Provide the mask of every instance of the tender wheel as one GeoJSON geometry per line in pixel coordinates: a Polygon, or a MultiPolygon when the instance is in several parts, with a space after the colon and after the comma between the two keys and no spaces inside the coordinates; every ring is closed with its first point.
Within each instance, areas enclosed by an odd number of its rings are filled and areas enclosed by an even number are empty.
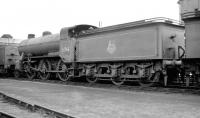
{"type": "Polygon", "coordinates": [[[86,80],[90,83],[96,83],[99,79],[95,77],[86,77],[86,80]]]}
{"type": "Polygon", "coordinates": [[[63,64],[65,63],[61,60],[60,59],[57,65],[57,69],[55,70],[60,71],[62,72],[57,72],[57,75],[61,81],[66,81],[70,80],[68,69],[66,65],[67,64],[63,64]]]}
{"type": "Polygon", "coordinates": [[[124,78],[117,77],[115,78],[111,78],[112,83],[118,86],[123,84],[125,80],[124,78]]]}
{"type": "Polygon", "coordinates": [[[50,62],[48,60],[44,61],[46,60],[41,60],[39,66],[40,71],[39,72],[39,76],[42,80],[46,80],[49,79],[50,75],[49,71],[48,73],[47,71],[51,69],[50,64],[50,62]]]}
{"type": "Polygon", "coordinates": [[[158,82],[159,79],[161,74],[160,72],[157,72],[152,75],[148,77],[142,78],[140,78],[139,83],[141,86],[146,87],[154,86],[156,82],[158,82]]]}

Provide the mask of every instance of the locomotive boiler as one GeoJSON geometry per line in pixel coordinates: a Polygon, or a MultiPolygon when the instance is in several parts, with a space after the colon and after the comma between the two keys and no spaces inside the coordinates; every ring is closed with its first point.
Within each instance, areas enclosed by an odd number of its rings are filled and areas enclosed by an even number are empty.
{"type": "Polygon", "coordinates": [[[59,48],[59,42],[60,36],[59,34],[55,34],[51,35],[52,34],[46,34],[41,37],[35,38],[30,38],[27,40],[22,41],[19,45],[19,52],[22,52],[28,55],[28,54],[32,54],[30,55],[34,56],[47,55],[49,53],[58,52],[59,48]]]}
{"type": "Polygon", "coordinates": [[[151,85],[158,82],[162,82],[166,85],[167,81],[174,81],[166,78],[170,76],[170,73],[173,67],[181,65],[180,59],[184,56],[184,49],[185,45],[184,34],[184,26],[170,19],[162,18],[155,18],[153,19],[149,19],[128,23],[101,28],[97,28],[89,25],[79,25],[72,27],[62,28],[59,34],[48,35],[37,38],[28,39],[20,43],[19,48],[20,53],[24,55],[23,62],[23,68],[30,79],[34,78],[37,74],[42,79],[48,79],[53,72],[63,81],[81,77],[81,78],[86,77],[86,81],[93,83],[99,80],[111,80],[115,85],[120,85],[127,81],[136,81],[143,85],[151,85]]]}

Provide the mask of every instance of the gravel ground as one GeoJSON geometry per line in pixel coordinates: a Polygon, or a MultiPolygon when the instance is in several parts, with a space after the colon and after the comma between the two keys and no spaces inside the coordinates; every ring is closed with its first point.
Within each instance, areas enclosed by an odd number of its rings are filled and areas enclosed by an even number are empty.
{"type": "MultiPolygon", "coordinates": [[[[12,97],[19,99],[28,103],[39,105],[62,113],[72,116],[80,118],[162,118],[200,118],[200,95],[193,95],[174,93],[169,94],[156,92],[155,93],[130,91],[104,89],[102,88],[93,88],[65,85],[35,82],[0,79],[0,92],[12,97]]],[[[1,105],[0,108],[1,111],[1,105]]]]}

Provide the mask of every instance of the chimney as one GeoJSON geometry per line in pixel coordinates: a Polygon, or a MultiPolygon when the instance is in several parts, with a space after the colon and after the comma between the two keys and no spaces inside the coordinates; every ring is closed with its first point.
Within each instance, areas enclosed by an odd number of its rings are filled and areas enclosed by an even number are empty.
{"type": "Polygon", "coordinates": [[[42,36],[45,36],[53,34],[49,31],[44,31],[42,34],[42,36]]]}
{"type": "Polygon", "coordinates": [[[28,39],[35,38],[35,34],[28,34],[28,39]]]}

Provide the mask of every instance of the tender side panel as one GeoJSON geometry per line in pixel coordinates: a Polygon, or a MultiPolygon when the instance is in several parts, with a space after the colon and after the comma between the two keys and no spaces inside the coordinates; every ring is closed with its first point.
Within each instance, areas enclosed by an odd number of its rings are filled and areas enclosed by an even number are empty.
{"type": "Polygon", "coordinates": [[[178,27],[167,25],[163,25],[162,27],[161,25],[162,32],[161,30],[162,42],[163,40],[162,44],[163,50],[162,48],[163,53],[161,54],[163,54],[163,58],[166,59],[176,59],[174,58],[178,59],[180,55],[181,56],[184,52],[185,48],[184,29],[183,27],[178,27]],[[180,54],[177,53],[179,52],[180,54]]]}
{"type": "Polygon", "coordinates": [[[158,40],[158,29],[156,25],[154,26],[139,27],[126,30],[117,31],[111,32],[107,32],[90,36],[80,38],[79,41],[79,54],[78,61],[82,62],[85,61],[107,61],[124,60],[145,59],[158,59],[161,57],[158,53],[158,44],[157,46],[158,40]]]}
{"type": "Polygon", "coordinates": [[[185,24],[186,30],[186,58],[200,58],[200,51],[199,53],[200,49],[200,21],[189,21],[185,22],[186,26],[185,24]]]}

